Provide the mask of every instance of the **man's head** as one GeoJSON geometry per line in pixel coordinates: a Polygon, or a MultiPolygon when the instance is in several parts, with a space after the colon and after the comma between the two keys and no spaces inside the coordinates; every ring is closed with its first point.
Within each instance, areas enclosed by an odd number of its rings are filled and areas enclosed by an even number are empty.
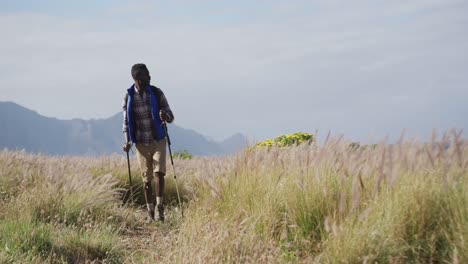
{"type": "Polygon", "coordinates": [[[150,84],[151,77],[147,68],[145,64],[141,63],[140,63],[133,65],[131,70],[131,74],[136,83],[139,87],[143,87],[150,84]]]}

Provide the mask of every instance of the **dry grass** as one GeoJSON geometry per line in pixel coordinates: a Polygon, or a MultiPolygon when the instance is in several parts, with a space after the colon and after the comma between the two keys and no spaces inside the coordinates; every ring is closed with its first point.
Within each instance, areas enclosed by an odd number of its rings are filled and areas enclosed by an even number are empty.
{"type": "MultiPolygon", "coordinates": [[[[167,224],[144,226],[142,206],[144,201],[140,189],[136,192],[137,203],[133,207],[122,206],[126,188],[127,174],[126,161],[122,155],[97,158],[53,157],[6,151],[0,153],[0,259],[9,262],[74,261],[83,262],[93,260],[108,262],[245,263],[294,263],[298,262],[339,263],[431,263],[468,263],[468,149],[459,132],[451,131],[439,139],[434,138],[429,144],[401,139],[398,143],[355,148],[341,138],[329,138],[324,145],[311,144],[288,148],[260,149],[226,157],[197,157],[191,160],[175,160],[179,186],[185,203],[185,219],[173,207],[168,209],[167,224]]],[[[168,174],[166,201],[176,206],[175,185],[168,174]]],[[[135,187],[142,186],[136,167],[133,173],[135,187]]]]}
{"type": "Polygon", "coordinates": [[[382,143],[376,146],[353,148],[342,139],[330,139],[323,145],[305,145],[293,148],[282,149],[274,148],[243,152],[234,157],[197,159],[192,161],[199,168],[190,179],[183,179],[192,187],[193,199],[187,210],[187,220],[181,226],[171,250],[167,251],[166,261],[186,263],[199,262],[321,262],[330,263],[389,262],[393,263],[412,262],[454,262],[463,263],[468,261],[468,253],[466,241],[468,233],[468,170],[468,150],[459,133],[453,131],[438,140],[425,144],[415,141],[402,140],[393,145],[382,143]]]}

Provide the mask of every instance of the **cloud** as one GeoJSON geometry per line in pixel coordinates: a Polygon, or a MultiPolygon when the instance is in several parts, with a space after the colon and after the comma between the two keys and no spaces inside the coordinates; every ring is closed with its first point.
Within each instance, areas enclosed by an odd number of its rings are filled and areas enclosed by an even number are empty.
{"type": "Polygon", "coordinates": [[[462,117],[468,115],[468,108],[461,98],[467,98],[468,42],[468,5],[463,1],[400,1],[294,1],[286,3],[278,1],[260,2],[242,1],[234,3],[173,1],[169,2],[130,1],[106,8],[99,16],[81,18],[75,15],[65,18],[54,15],[27,12],[0,14],[0,24],[9,26],[0,28],[0,33],[6,41],[0,42],[0,100],[13,100],[44,114],[64,118],[80,117],[85,118],[110,116],[119,110],[121,97],[130,82],[129,67],[136,62],[147,63],[157,84],[164,89],[177,115],[177,123],[217,138],[239,131],[261,138],[297,129],[313,131],[317,128],[345,133],[351,137],[362,139],[367,137],[367,131],[375,131],[379,135],[398,132],[405,127],[421,133],[431,127],[468,126],[462,117]],[[427,116],[438,116],[436,121],[427,116]]]}

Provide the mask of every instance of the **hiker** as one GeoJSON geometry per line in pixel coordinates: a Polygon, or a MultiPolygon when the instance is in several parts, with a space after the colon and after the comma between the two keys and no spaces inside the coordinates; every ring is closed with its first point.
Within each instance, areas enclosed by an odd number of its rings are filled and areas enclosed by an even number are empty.
{"type": "Polygon", "coordinates": [[[155,221],[155,206],[158,211],[158,220],[164,222],[163,192],[165,183],[164,178],[166,171],[166,147],[167,141],[165,132],[162,126],[163,122],[172,123],[175,118],[170,108],[166,98],[162,90],[154,86],[150,85],[151,76],[145,64],[134,64],[131,70],[131,74],[134,80],[134,84],[128,89],[123,101],[123,130],[125,138],[125,143],[122,149],[127,153],[130,149],[132,143],[135,144],[137,157],[142,173],[144,188],[144,192],[148,214],[148,222],[155,221]],[[155,178],[156,206],[154,203],[152,185],[153,178],[155,178]]]}

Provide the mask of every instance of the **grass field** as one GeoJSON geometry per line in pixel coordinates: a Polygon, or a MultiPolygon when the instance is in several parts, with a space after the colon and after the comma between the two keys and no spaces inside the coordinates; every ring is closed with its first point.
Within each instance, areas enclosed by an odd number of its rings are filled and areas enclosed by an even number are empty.
{"type": "Polygon", "coordinates": [[[442,137],[435,137],[428,143],[402,139],[396,144],[383,143],[373,146],[355,146],[340,138],[331,138],[319,145],[311,142],[294,147],[249,149],[235,155],[223,157],[197,157],[187,160],[175,160],[178,184],[184,203],[184,219],[178,210],[173,174],[168,170],[165,201],[169,204],[165,224],[145,224],[144,200],[136,160],[131,160],[135,193],[135,204],[124,203],[128,198],[128,179],[126,158],[118,155],[95,158],[75,157],[54,157],[10,151],[0,152],[0,262],[13,263],[61,263],[65,262],[148,263],[468,263],[468,145],[461,137],[461,132],[450,131],[442,137]]]}

